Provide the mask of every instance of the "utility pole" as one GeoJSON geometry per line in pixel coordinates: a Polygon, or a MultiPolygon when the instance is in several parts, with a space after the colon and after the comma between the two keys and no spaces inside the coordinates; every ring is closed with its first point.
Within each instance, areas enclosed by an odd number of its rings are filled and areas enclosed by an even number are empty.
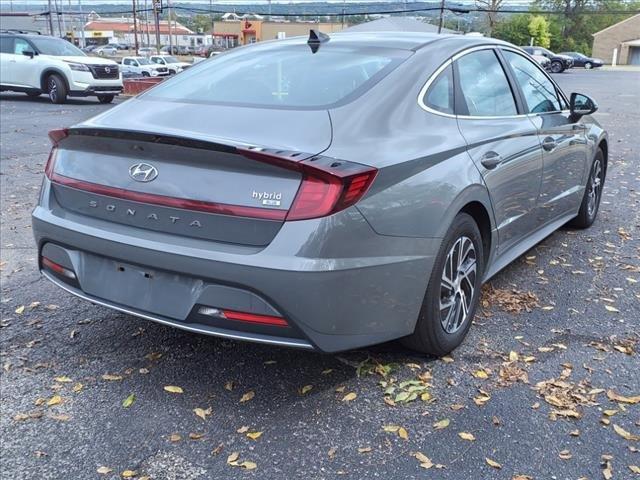
{"type": "Polygon", "coordinates": [[[171,0],[167,0],[168,16],[167,15],[168,23],[169,45],[169,51],[170,55],[173,55],[174,51],[173,50],[173,42],[172,29],[172,25],[171,12],[172,14],[171,5],[171,0]]]}
{"type": "Polygon", "coordinates": [[[139,45],[138,41],[137,24],[137,11],[136,0],[132,0],[133,16],[134,41],[134,45],[135,53],[136,57],[138,55],[139,45]]]}
{"type": "Polygon", "coordinates": [[[57,0],[54,0],[54,3],[56,12],[58,27],[58,31],[59,37],[62,37],[62,28],[60,15],[59,13],[57,0]]]}
{"type": "Polygon", "coordinates": [[[438,31],[437,33],[440,34],[442,30],[444,17],[444,14],[445,0],[441,0],[440,9],[438,31]]]}
{"type": "Polygon", "coordinates": [[[144,0],[145,17],[146,35],[146,46],[148,47],[151,45],[150,42],[149,17],[148,14],[148,0],[144,0]]]}
{"type": "Polygon", "coordinates": [[[49,27],[50,35],[53,36],[54,34],[53,28],[52,9],[52,5],[51,1],[53,0],[48,0],[48,13],[49,27]]]}
{"type": "Polygon", "coordinates": [[[156,39],[156,48],[159,54],[160,48],[160,27],[159,18],[160,10],[162,5],[161,1],[157,0],[153,0],[153,7],[155,19],[156,39]]]}
{"type": "Polygon", "coordinates": [[[81,39],[80,43],[82,48],[86,47],[85,28],[85,24],[84,17],[82,9],[82,4],[81,0],[78,0],[79,12],[80,16],[81,30],[81,39]]]}

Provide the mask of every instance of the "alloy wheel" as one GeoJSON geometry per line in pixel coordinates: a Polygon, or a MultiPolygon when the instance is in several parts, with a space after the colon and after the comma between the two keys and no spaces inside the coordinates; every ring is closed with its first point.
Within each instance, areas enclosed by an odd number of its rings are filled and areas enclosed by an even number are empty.
{"type": "Polygon", "coordinates": [[[57,85],[54,79],[53,78],[49,78],[48,83],[49,96],[52,102],[55,102],[57,99],[57,85]]]}
{"type": "Polygon", "coordinates": [[[562,70],[562,65],[558,62],[552,62],[551,67],[552,74],[553,73],[560,73],[562,70]]]}
{"type": "Polygon", "coordinates": [[[584,67],[586,68],[584,69],[590,69],[592,68],[592,64],[590,62],[586,62],[584,67]]]}
{"type": "Polygon", "coordinates": [[[447,333],[452,334],[458,331],[468,319],[474,297],[477,271],[477,260],[475,246],[470,238],[463,236],[455,241],[446,258],[441,278],[440,297],[440,321],[443,328],[447,333]]]}
{"type": "Polygon", "coordinates": [[[600,159],[595,159],[589,181],[587,196],[587,213],[589,217],[592,217],[595,213],[597,209],[601,192],[602,180],[602,165],[600,159]]]}

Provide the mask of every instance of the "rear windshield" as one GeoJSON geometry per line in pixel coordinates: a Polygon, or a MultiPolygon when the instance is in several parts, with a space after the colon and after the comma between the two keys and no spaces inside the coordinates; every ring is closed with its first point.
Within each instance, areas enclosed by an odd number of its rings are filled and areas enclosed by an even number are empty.
{"type": "Polygon", "coordinates": [[[323,45],[314,54],[307,44],[285,45],[274,48],[249,47],[207,60],[153,89],[145,97],[188,102],[213,103],[290,108],[323,108],[360,94],[389,72],[412,53],[407,51],[382,48],[362,47],[349,47],[342,45],[333,45],[329,42],[323,45]]]}

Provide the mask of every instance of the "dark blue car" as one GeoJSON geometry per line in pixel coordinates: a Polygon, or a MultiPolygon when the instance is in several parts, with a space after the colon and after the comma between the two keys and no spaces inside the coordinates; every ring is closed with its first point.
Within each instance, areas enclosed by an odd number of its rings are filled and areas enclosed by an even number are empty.
{"type": "Polygon", "coordinates": [[[586,69],[596,68],[603,66],[604,62],[600,59],[588,57],[583,54],[576,52],[562,52],[561,54],[573,58],[574,62],[574,67],[582,67],[586,69]]]}

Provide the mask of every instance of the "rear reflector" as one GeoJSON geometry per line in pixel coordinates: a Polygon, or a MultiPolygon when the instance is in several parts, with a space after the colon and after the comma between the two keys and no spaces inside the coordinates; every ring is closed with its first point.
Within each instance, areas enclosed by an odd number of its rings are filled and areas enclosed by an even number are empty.
{"type": "Polygon", "coordinates": [[[41,257],[41,262],[42,266],[58,274],[67,278],[75,280],[76,276],[74,272],[59,264],[45,257],[41,257]]]}
{"type": "Polygon", "coordinates": [[[199,314],[216,317],[224,319],[239,321],[257,324],[276,326],[283,327],[287,327],[288,323],[283,318],[274,316],[256,314],[231,310],[214,308],[212,307],[200,307],[198,311],[199,314]]]}

